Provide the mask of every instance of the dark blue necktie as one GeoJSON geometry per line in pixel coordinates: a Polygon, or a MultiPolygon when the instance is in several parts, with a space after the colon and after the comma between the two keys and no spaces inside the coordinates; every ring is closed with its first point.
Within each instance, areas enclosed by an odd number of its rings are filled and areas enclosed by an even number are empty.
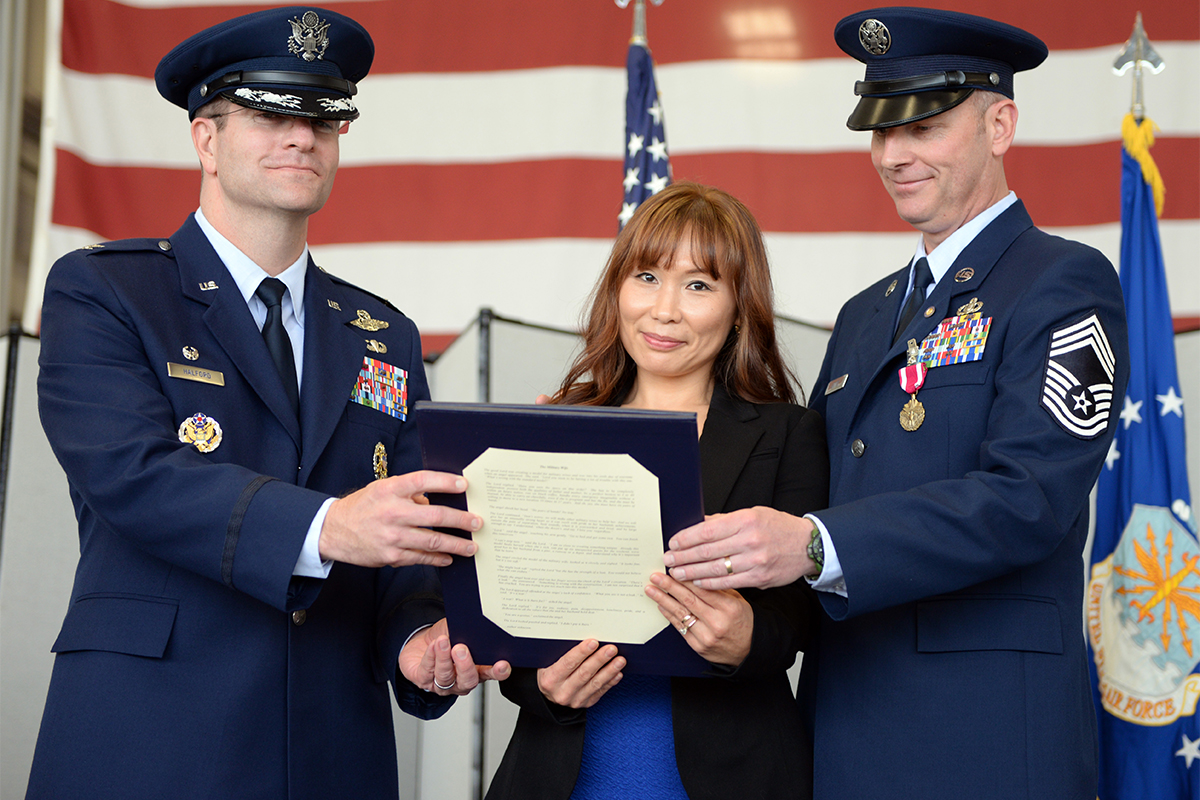
{"type": "Polygon", "coordinates": [[[916,315],[926,299],[926,290],[933,281],[933,277],[927,259],[923,257],[916,262],[913,289],[904,307],[894,336],[893,345],[901,339],[903,333],[916,315]]]}
{"type": "Polygon", "coordinates": [[[283,323],[281,301],[287,288],[283,281],[269,277],[262,280],[255,293],[266,306],[267,312],[262,332],[267,347],[279,373],[294,413],[298,416],[299,410],[298,384],[292,345],[283,323]]]}

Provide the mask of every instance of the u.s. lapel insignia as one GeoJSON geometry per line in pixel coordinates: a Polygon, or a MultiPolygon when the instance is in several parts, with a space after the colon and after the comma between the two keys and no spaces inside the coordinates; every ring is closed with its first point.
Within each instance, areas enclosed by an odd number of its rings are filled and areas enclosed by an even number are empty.
{"type": "Polygon", "coordinates": [[[197,349],[190,346],[186,346],[182,349],[182,353],[185,358],[190,361],[194,361],[199,359],[199,353],[197,349]]]}
{"type": "Polygon", "coordinates": [[[896,288],[898,284],[898,280],[893,280],[890,284],[885,291],[885,297],[889,297],[893,292],[896,288]]]}
{"type": "Polygon", "coordinates": [[[974,276],[974,272],[973,268],[968,267],[960,270],[956,273],[954,278],[955,282],[963,283],[970,280],[974,276]]]}
{"type": "Polygon", "coordinates": [[[388,351],[386,345],[374,339],[369,339],[367,342],[367,349],[372,352],[377,353],[384,354],[388,351]]]}
{"type": "Polygon", "coordinates": [[[341,311],[340,305],[336,301],[332,300],[327,300],[328,306],[332,309],[337,311],[341,311]]]}
{"type": "Polygon", "coordinates": [[[972,297],[970,301],[957,309],[957,316],[965,316],[977,313],[981,311],[983,304],[979,301],[977,297],[972,297]]]}
{"type": "Polygon", "coordinates": [[[209,291],[216,290],[220,287],[213,281],[209,281],[198,284],[201,291],[209,291]]]}
{"type": "Polygon", "coordinates": [[[388,466],[386,449],[382,442],[378,442],[374,447],[373,460],[373,466],[374,474],[376,479],[382,479],[388,477],[388,466]]]}
{"type": "Polygon", "coordinates": [[[197,413],[184,420],[178,431],[179,440],[186,444],[193,444],[201,453],[208,453],[214,451],[220,444],[222,440],[222,431],[218,421],[201,413],[197,413]]]}
{"type": "Polygon", "coordinates": [[[357,314],[358,318],[350,322],[355,326],[370,332],[375,332],[389,327],[389,323],[385,321],[373,319],[366,310],[358,309],[357,314]]]}

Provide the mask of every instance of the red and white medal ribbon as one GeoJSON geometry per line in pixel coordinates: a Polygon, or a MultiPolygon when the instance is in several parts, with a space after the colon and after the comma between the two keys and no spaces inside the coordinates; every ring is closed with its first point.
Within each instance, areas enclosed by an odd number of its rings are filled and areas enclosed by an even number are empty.
{"type": "Polygon", "coordinates": [[[913,395],[922,387],[928,370],[924,363],[920,362],[908,365],[900,369],[898,375],[900,384],[904,392],[913,395]]]}

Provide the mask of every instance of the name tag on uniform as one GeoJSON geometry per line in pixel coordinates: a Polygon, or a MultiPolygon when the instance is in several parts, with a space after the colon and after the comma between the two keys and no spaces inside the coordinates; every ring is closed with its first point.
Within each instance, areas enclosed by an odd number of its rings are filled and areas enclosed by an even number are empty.
{"type": "Polygon", "coordinates": [[[824,394],[827,396],[842,389],[846,384],[848,378],[848,374],[845,374],[835,379],[830,381],[825,390],[824,394]]]}
{"type": "Polygon", "coordinates": [[[219,371],[200,368],[176,363],[168,362],[167,366],[170,377],[196,381],[219,386],[225,386],[223,373],[219,371]]]}

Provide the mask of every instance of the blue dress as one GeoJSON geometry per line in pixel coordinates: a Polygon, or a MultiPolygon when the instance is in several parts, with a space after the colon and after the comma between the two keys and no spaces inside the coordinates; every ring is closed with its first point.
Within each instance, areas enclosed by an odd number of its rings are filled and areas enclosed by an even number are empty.
{"type": "Polygon", "coordinates": [[[677,768],[672,720],[670,679],[665,676],[627,675],[587,712],[583,756],[571,800],[640,800],[653,797],[657,800],[688,800],[677,768]]]}

